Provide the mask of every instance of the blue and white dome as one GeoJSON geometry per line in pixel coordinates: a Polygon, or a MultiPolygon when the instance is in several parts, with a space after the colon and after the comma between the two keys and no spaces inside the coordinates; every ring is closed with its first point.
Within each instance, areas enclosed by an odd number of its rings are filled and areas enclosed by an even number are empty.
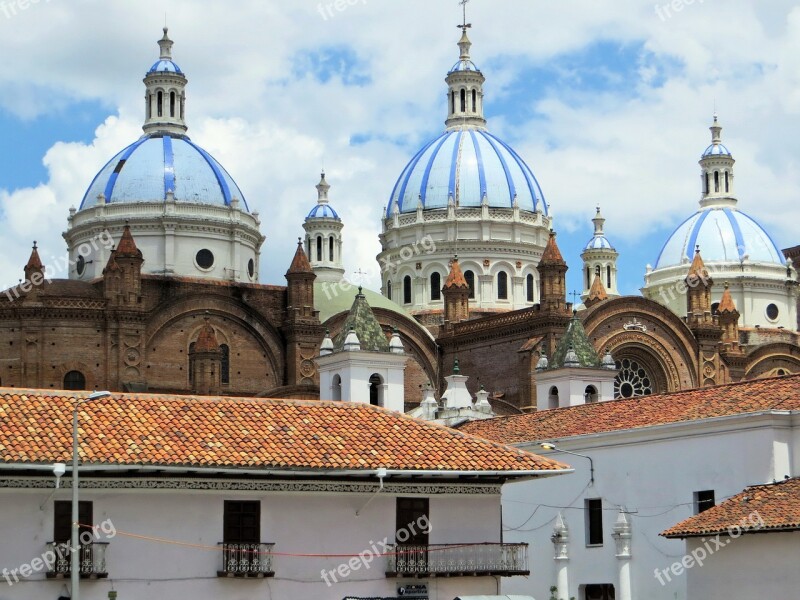
{"type": "Polygon", "coordinates": [[[495,136],[482,129],[464,128],[447,131],[423,147],[403,170],[392,192],[386,216],[390,217],[396,203],[400,213],[414,212],[420,200],[425,209],[447,208],[451,196],[457,207],[480,207],[485,196],[490,207],[513,208],[515,198],[521,210],[548,213],[543,193],[531,169],[513,149],[495,136]]]}
{"type": "Polygon", "coordinates": [[[175,73],[179,74],[183,74],[183,73],[177,64],[171,60],[166,60],[163,59],[156,61],[148,71],[148,73],[167,72],[175,73]]]}
{"type": "Polygon", "coordinates": [[[455,63],[448,73],[461,72],[465,71],[478,72],[480,71],[473,61],[469,59],[461,59],[455,63]]]}
{"type": "Polygon", "coordinates": [[[208,153],[185,136],[159,134],[143,137],[121,151],[104,166],[91,183],[80,205],[80,210],[95,205],[99,195],[103,193],[106,203],[164,202],[168,192],[172,192],[176,201],[181,202],[230,206],[233,199],[239,199],[241,207],[249,212],[243,193],[225,169],[208,153]]]}
{"type": "Polygon", "coordinates": [[[305,219],[340,219],[338,214],[329,204],[319,204],[314,206],[305,219]]]}
{"type": "Polygon", "coordinates": [[[607,238],[603,235],[599,235],[591,238],[584,248],[584,250],[613,250],[613,247],[607,238]]]}
{"type": "Polygon", "coordinates": [[[731,152],[726,146],[721,143],[713,143],[708,146],[702,155],[703,157],[716,156],[731,156],[731,152]]]}
{"type": "Polygon", "coordinates": [[[712,206],[699,211],[682,223],[670,237],[662,249],[656,264],[656,269],[680,265],[691,261],[696,249],[699,245],[704,262],[738,262],[743,259],[753,262],[780,265],[785,265],[785,259],[775,243],[766,231],[753,219],[735,208],[723,206],[712,206]]]}

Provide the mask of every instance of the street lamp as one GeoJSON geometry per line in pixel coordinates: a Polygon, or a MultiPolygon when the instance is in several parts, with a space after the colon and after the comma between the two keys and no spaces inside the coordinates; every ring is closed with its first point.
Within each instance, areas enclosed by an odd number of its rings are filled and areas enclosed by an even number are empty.
{"type": "Polygon", "coordinates": [[[593,459],[589,456],[582,454],[577,453],[557,447],[554,443],[547,442],[543,442],[538,445],[542,448],[546,450],[550,450],[564,453],[588,459],[590,462],[590,484],[594,484],[594,470],[593,459]]]}
{"type": "Polygon", "coordinates": [[[99,392],[95,391],[84,399],[76,398],[73,409],[73,424],[72,439],[73,443],[72,462],[72,500],[71,557],[70,569],[71,585],[71,600],[79,600],[80,557],[79,536],[79,460],[78,443],[79,439],[78,426],[78,411],[82,403],[112,396],[110,392],[106,391],[99,392]]]}

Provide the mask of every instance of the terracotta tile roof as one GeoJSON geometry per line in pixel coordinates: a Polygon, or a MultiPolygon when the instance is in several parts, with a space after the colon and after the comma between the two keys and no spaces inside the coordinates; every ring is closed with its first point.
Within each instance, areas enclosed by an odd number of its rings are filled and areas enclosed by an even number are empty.
{"type": "Polygon", "coordinates": [[[452,262],[448,276],[444,285],[444,289],[459,288],[469,288],[468,284],[465,279],[456,256],[452,262]]]}
{"type": "Polygon", "coordinates": [[[131,233],[129,225],[125,224],[122,236],[116,248],[116,258],[125,257],[129,257],[142,258],[142,253],[138,248],[131,233]]]}
{"type": "Polygon", "coordinates": [[[754,531],[791,531],[800,530],[800,477],[771,484],[751,486],[739,494],[664,531],[660,535],[671,538],[683,538],[727,533],[729,529],[736,531],[735,527],[741,527],[743,532],[754,531]]]}
{"type": "Polygon", "coordinates": [[[302,245],[302,241],[298,239],[297,249],[286,275],[290,274],[309,273],[313,272],[309,261],[305,253],[302,245]]]}
{"type": "Polygon", "coordinates": [[[709,279],[709,274],[700,253],[699,246],[696,250],[695,254],[687,275],[688,278],[698,278],[702,281],[709,279]]]}
{"type": "Polygon", "coordinates": [[[43,265],[40,258],[37,247],[36,242],[34,243],[31,254],[25,268],[26,272],[29,270],[43,270],[43,265]]]}
{"type": "Polygon", "coordinates": [[[647,427],[694,420],[774,410],[800,410],[800,374],[678,392],[533,412],[528,414],[477,421],[463,425],[459,430],[505,444],[552,440],[582,435],[647,427]]]}
{"type": "Polygon", "coordinates": [[[560,264],[565,262],[556,243],[556,232],[551,230],[550,235],[539,264],[551,264],[556,263],[560,264]]]}
{"type": "MultiPolygon", "coordinates": [[[[301,470],[374,470],[380,467],[395,470],[508,471],[557,470],[568,468],[561,463],[374,406],[354,403],[242,398],[220,398],[116,393],[112,396],[83,404],[79,411],[81,458],[88,464],[149,465],[200,467],[241,467],[301,470]]],[[[0,471],[3,463],[38,463],[69,462],[71,455],[71,418],[74,399],[87,396],[85,392],[73,392],[0,388],[0,471]]]]}
{"type": "Polygon", "coordinates": [[[726,283],[725,288],[718,307],[718,312],[722,313],[725,312],[732,313],[737,312],[737,310],[728,286],[726,283]]]}
{"type": "Polygon", "coordinates": [[[219,346],[214,329],[209,323],[208,317],[206,317],[205,322],[201,330],[195,343],[194,350],[196,352],[215,352],[219,350],[219,346]]]}
{"type": "Polygon", "coordinates": [[[588,300],[600,301],[605,300],[609,297],[608,296],[600,275],[596,274],[589,293],[588,300]]]}

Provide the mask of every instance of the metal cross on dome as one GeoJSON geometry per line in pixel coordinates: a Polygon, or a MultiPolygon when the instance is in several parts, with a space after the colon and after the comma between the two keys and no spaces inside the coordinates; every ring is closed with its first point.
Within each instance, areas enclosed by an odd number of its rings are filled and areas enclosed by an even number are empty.
{"type": "Polygon", "coordinates": [[[465,33],[467,29],[472,27],[471,23],[466,23],[466,6],[470,0],[460,0],[459,4],[462,6],[463,14],[463,20],[462,24],[457,26],[457,27],[461,28],[465,33]]]}

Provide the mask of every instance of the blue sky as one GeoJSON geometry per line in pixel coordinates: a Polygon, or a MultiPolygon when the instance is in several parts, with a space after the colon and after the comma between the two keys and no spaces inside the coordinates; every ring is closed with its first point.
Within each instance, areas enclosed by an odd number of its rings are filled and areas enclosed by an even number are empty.
{"type": "MultiPolygon", "coordinates": [[[[292,2],[243,0],[235,5],[209,0],[136,1],[56,0],[32,5],[10,17],[0,12],[0,49],[14,58],[0,68],[0,234],[5,239],[0,284],[17,281],[34,238],[47,257],[64,251],[61,237],[70,205],[78,205],[95,172],[115,153],[140,135],[142,76],[157,55],[157,41],[166,11],[176,60],[187,74],[189,134],[222,162],[264,219],[265,243],[262,282],[281,283],[305,214],[314,202],[319,169],[327,169],[333,204],[344,219],[348,270],[369,272],[369,285],[376,288],[379,217],[398,175],[420,145],[443,130],[445,75],[457,56],[459,4],[418,0],[352,2],[339,11],[312,0],[292,2]],[[110,30],[109,22],[126,22],[126,28],[110,30]]],[[[525,0],[474,0],[469,4],[473,58],[487,77],[485,101],[490,130],[512,145],[534,170],[555,216],[561,248],[571,267],[569,289],[581,289],[579,252],[590,236],[595,204],[602,205],[609,237],[620,253],[620,287],[624,293],[637,293],[647,263],[654,263],[668,234],[696,209],[699,196],[698,157],[709,141],[708,126],[716,103],[724,128],[723,137],[735,155],[740,208],[764,224],[782,248],[800,243],[793,225],[800,215],[798,141],[793,134],[800,126],[800,10],[789,1],[777,0],[766,6],[740,0],[686,3],[683,10],[661,19],[649,0],[576,0],[562,4],[525,0]],[[725,23],[724,31],[709,30],[709,23],[725,23]]]]}

